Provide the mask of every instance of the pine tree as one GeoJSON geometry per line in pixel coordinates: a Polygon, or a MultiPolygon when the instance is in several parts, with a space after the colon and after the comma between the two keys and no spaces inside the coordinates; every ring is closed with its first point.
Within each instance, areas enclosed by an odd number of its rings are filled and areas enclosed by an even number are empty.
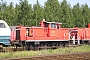
{"type": "Polygon", "coordinates": [[[74,23],[75,27],[82,27],[83,22],[82,19],[82,10],[78,2],[77,4],[73,6],[73,10],[71,11],[73,11],[74,19],[75,22],[74,23]]]}
{"type": "Polygon", "coordinates": [[[19,9],[16,11],[18,11],[17,15],[18,13],[17,17],[18,16],[17,18],[18,22],[16,22],[24,25],[27,25],[31,22],[27,22],[30,20],[29,17],[30,12],[31,8],[31,6],[28,2],[27,0],[20,0],[19,5],[18,4],[16,8],[19,9]]]}
{"type": "Polygon", "coordinates": [[[2,0],[0,2],[0,18],[1,20],[5,20],[9,25],[18,25],[22,24],[26,26],[33,26],[31,25],[38,26],[39,24],[39,23],[43,18],[47,20],[45,21],[51,21],[64,23],[62,25],[62,27],[71,27],[69,28],[74,27],[85,27],[85,24],[86,26],[89,22],[90,24],[90,9],[87,4],[81,5],[78,3],[72,7],[71,6],[66,0],[63,0],[60,4],[58,0],[47,0],[44,5],[45,6],[41,6],[39,2],[38,1],[38,0],[35,2],[37,3],[33,5],[29,4],[27,0],[20,0],[19,3],[20,4],[16,4],[15,8],[13,4],[15,3],[11,2],[11,3],[7,5],[7,2],[2,0]]]}
{"type": "Polygon", "coordinates": [[[89,22],[89,16],[90,18],[88,11],[89,13],[88,5],[86,4],[84,5],[82,5],[82,15],[83,23],[83,27],[87,27],[86,26],[89,22]]]}
{"type": "Polygon", "coordinates": [[[62,9],[61,15],[61,19],[63,24],[61,25],[64,27],[74,27],[73,23],[74,23],[72,10],[71,7],[71,5],[66,2],[68,1],[64,0],[61,2],[61,11],[62,9]]]}
{"type": "Polygon", "coordinates": [[[58,1],[59,0],[47,0],[47,2],[45,2],[44,11],[44,18],[48,21],[56,21],[60,22],[60,13],[61,15],[60,11],[61,13],[60,5],[58,1]]]}
{"type": "Polygon", "coordinates": [[[33,9],[34,10],[33,13],[33,24],[35,24],[35,26],[38,26],[40,21],[43,19],[43,8],[38,1],[38,0],[36,2],[36,4],[34,4],[33,9]]]}
{"type": "Polygon", "coordinates": [[[15,19],[15,8],[13,6],[13,2],[11,2],[10,5],[7,6],[5,12],[4,11],[5,15],[4,18],[7,22],[8,23],[10,24],[8,25],[13,25],[15,21],[14,17],[15,19]]]}
{"type": "Polygon", "coordinates": [[[7,7],[6,1],[1,0],[0,9],[0,14],[1,12],[0,17],[0,19],[4,20],[4,12],[6,9],[6,5],[7,7]]]}

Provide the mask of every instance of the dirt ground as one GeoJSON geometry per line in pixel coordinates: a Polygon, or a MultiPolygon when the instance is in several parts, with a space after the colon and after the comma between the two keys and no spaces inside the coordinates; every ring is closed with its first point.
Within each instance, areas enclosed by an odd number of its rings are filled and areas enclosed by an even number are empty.
{"type": "Polygon", "coordinates": [[[86,52],[88,53],[76,53],[70,54],[58,55],[53,55],[41,56],[29,57],[16,58],[8,59],[1,59],[4,60],[90,60],[90,52],[86,52]]]}

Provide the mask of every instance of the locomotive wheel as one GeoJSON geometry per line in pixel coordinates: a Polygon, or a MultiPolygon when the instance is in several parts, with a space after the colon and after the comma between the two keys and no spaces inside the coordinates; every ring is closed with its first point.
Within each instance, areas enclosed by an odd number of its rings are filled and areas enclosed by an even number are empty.
{"type": "Polygon", "coordinates": [[[34,50],[39,50],[38,45],[35,45],[34,50]]]}
{"type": "Polygon", "coordinates": [[[29,44],[27,43],[26,42],[25,49],[26,50],[30,50],[29,44]]]}
{"type": "Polygon", "coordinates": [[[33,45],[30,45],[30,50],[35,50],[33,45]]]}
{"type": "Polygon", "coordinates": [[[90,42],[89,40],[89,44],[90,46],[90,42]]]}

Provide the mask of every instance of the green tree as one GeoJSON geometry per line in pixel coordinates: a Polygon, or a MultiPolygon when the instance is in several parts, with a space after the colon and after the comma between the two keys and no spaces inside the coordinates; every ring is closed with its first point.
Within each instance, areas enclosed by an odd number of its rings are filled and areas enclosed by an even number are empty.
{"type": "Polygon", "coordinates": [[[45,2],[44,9],[44,18],[48,21],[56,21],[60,22],[60,18],[61,10],[60,5],[58,0],[47,0],[47,2],[45,2]]]}
{"type": "Polygon", "coordinates": [[[29,19],[30,21],[30,16],[29,18],[30,14],[30,9],[32,11],[31,5],[29,4],[27,0],[20,0],[19,5],[16,5],[17,10],[16,10],[18,18],[17,16],[17,23],[19,23],[25,25],[29,25],[30,23],[29,19]]]}
{"type": "Polygon", "coordinates": [[[4,12],[6,9],[6,5],[7,7],[6,1],[1,0],[0,7],[0,19],[4,20],[4,12]]]}
{"type": "Polygon", "coordinates": [[[14,25],[15,19],[14,20],[15,16],[15,8],[13,6],[13,2],[11,2],[10,5],[7,6],[5,11],[4,12],[4,18],[9,25],[14,25]]]}
{"type": "Polygon", "coordinates": [[[37,26],[38,24],[39,26],[39,22],[43,19],[43,8],[38,1],[38,0],[35,2],[37,3],[33,5],[33,24],[37,26]]]}
{"type": "Polygon", "coordinates": [[[84,25],[88,25],[86,24],[90,23],[89,18],[90,18],[88,6],[87,4],[83,5],[82,6],[82,17],[83,23],[83,27],[87,27],[84,25]]]}
{"type": "Polygon", "coordinates": [[[64,0],[61,2],[61,11],[62,9],[61,16],[61,20],[63,24],[61,25],[64,27],[74,27],[74,26],[73,13],[72,12],[71,5],[66,2],[68,1],[64,0]]]}
{"type": "Polygon", "coordinates": [[[82,15],[82,9],[79,4],[78,2],[75,6],[74,4],[72,11],[73,11],[74,19],[75,22],[74,23],[75,27],[82,27],[83,26],[82,15]]]}
{"type": "Polygon", "coordinates": [[[27,0],[20,0],[18,5],[17,3],[15,7],[14,8],[14,4],[12,1],[11,3],[7,5],[7,2],[2,0],[0,2],[0,19],[4,20],[10,25],[18,25],[22,24],[26,26],[31,26],[35,25],[33,26],[38,26],[40,21],[43,19],[46,19],[46,21],[61,22],[62,24],[63,22],[62,27],[70,27],[68,28],[75,27],[85,27],[85,24],[86,26],[89,22],[90,24],[90,9],[87,4],[81,5],[78,3],[72,7],[71,6],[66,0],[63,0],[60,4],[58,0],[47,0],[44,5],[45,6],[41,6],[39,2],[38,1],[38,0],[35,2],[37,3],[33,5],[29,4],[27,0]]]}

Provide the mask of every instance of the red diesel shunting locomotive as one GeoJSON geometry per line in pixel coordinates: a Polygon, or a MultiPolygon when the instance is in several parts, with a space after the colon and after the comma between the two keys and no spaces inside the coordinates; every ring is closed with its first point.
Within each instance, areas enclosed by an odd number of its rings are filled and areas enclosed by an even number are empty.
{"type": "Polygon", "coordinates": [[[84,42],[85,40],[85,42],[89,42],[90,40],[90,33],[89,35],[90,29],[90,25],[89,23],[88,28],[61,28],[61,24],[63,23],[53,22],[48,22],[44,20],[40,22],[40,27],[33,26],[31,27],[22,26],[16,27],[17,28],[13,31],[12,32],[11,36],[12,40],[11,38],[11,43],[14,44],[22,46],[26,48],[27,49],[34,49],[32,50],[45,47],[50,48],[54,47],[58,47],[68,45],[70,44],[68,43],[73,44],[80,44],[84,42]]]}

